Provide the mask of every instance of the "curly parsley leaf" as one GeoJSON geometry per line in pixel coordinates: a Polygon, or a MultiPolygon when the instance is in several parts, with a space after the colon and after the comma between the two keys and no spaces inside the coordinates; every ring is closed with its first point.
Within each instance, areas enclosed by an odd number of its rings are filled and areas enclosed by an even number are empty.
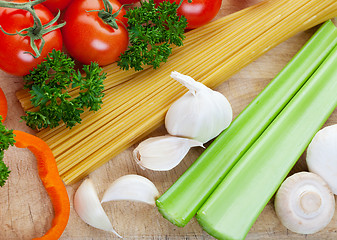
{"type": "Polygon", "coordinates": [[[5,127],[2,123],[1,120],[2,120],[2,116],[0,116],[0,187],[2,187],[5,183],[9,176],[10,171],[9,170],[5,163],[3,161],[4,155],[4,151],[8,149],[10,147],[8,146],[13,146],[15,142],[14,137],[13,130],[10,130],[5,127]]]}
{"type": "Polygon", "coordinates": [[[187,25],[187,19],[183,16],[179,17],[177,14],[178,5],[175,3],[170,3],[169,1],[165,1],[156,6],[153,0],[147,1],[141,1],[141,6],[128,10],[124,17],[128,18],[128,27],[130,42],[130,46],[120,57],[118,65],[121,69],[126,70],[133,68],[137,71],[143,70],[143,66],[148,65],[152,66],[155,69],[159,67],[161,62],[166,62],[172,51],[171,45],[182,46],[184,38],[184,31],[187,25]]]}
{"type": "MultiPolygon", "coordinates": [[[[8,169],[8,168],[5,163],[1,160],[0,163],[0,187],[3,187],[5,183],[9,176],[10,172],[8,169]]],[[[0,158],[3,158],[3,153],[0,153],[0,158]]]]}
{"type": "Polygon", "coordinates": [[[42,63],[35,68],[30,74],[24,77],[25,84],[25,88],[30,89],[31,99],[31,103],[38,111],[27,111],[25,116],[22,117],[28,126],[34,129],[39,129],[48,127],[53,128],[64,122],[67,127],[71,128],[81,122],[81,115],[86,107],[91,111],[98,111],[101,107],[104,87],[103,82],[106,77],[106,73],[102,73],[102,70],[97,63],[93,63],[83,66],[84,75],[78,70],[74,70],[75,62],[62,52],[53,50],[42,63]],[[75,97],[70,95],[70,90],[79,89],[79,94],[75,97]]]}
{"type": "Polygon", "coordinates": [[[79,100],[81,105],[87,108],[90,110],[95,111],[99,110],[102,103],[102,99],[104,95],[102,92],[104,89],[103,82],[105,78],[105,75],[100,75],[101,70],[96,63],[91,63],[91,65],[86,65],[82,68],[85,74],[83,77],[79,70],[76,75],[73,76],[73,81],[72,88],[80,87],[80,94],[77,100],[79,100]],[[97,84],[98,81],[101,84],[97,84]]]}

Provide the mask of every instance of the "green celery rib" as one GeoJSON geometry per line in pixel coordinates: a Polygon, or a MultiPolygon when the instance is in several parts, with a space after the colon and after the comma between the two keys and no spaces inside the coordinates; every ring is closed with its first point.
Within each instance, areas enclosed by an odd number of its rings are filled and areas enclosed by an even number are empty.
{"type": "Polygon", "coordinates": [[[197,213],[197,219],[204,229],[210,234],[219,239],[244,239],[256,219],[298,159],[305,150],[312,138],[328,118],[337,105],[337,46],[307,82],[287,105],[258,139],[249,149],[221,183],[197,213]]]}
{"type": "Polygon", "coordinates": [[[323,61],[337,43],[337,32],[336,28],[332,22],[328,21],[319,28],[319,29],[305,45],[287,65],[251,103],[233,122],[228,129],[221,134],[217,138],[191,166],[156,202],[158,209],[164,217],[176,225],[181,227],[187,224],[214,190],[240,158],[262,133],[313,73],[323,61]]]}

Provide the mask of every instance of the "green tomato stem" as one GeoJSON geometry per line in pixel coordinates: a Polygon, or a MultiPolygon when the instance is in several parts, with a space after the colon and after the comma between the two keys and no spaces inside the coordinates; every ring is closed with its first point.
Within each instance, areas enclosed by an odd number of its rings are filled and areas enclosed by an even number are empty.
{"type": "Polygon", "coordinates": [[[34,26],[33,26],[35,35],[36,34],[38,34],[42,27],[42,23],[36,13],[34,9],[34,6],[41,3],[47,1],[45,0],[37,0],[35,1],[23,3],[10,2],[4,1],[0,1],[0,7],[10,8],[19,9],[25,10],[31,13],[34,19],[34,26]]]}
{"type": "Polygon", "coordinates": [[[99,10],[95,10],[87,11],[88,12],[98,12],[98,16],[101,18],[104,23],[109,25],[110,26],[115,29],[118,29],[117,20],[119,21],[119,20],[115,18],[118,16],[122,9],[125,5],[122,5],[122,6],[119,10],[114,13],[112,13],[113,8],[111,4],[108,0],[102,0],[104,5],[104,9],[99,10]]]}

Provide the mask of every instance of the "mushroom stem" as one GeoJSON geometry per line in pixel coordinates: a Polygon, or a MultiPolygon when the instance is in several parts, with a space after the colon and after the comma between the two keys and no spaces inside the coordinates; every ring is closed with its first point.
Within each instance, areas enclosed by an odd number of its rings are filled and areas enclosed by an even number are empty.
{"type": "Polygon", "coordinates": [[[318,213],[322,206],[322,199],[320,195],[313,191],[305,191],[300,195],[299,202],[299,206],[301,210],[305,215],[305,216],[316,215],[316,213],[318,213]]]}
{"type": "Polygon", "coordinates": [[[324,180],[316,174],[307,172],[301,172],[293,175],[285,180],[277,192],[275,199],[275,211],[282,224],[290,230],[297,233],[308,234],[316,233],[326,227],[330,222],[334,214],[335,206],[335,200],[333,194],[324,180]]]}

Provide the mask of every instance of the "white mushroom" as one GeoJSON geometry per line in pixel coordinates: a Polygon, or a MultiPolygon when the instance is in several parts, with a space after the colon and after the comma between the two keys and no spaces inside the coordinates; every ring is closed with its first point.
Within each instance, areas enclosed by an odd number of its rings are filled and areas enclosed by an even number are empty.
{"type": "Polygon", "coordinates": [[[275,198],[275,210],[278,217],[284,226],[295,233],[308,234],[316,233],[326,227],[330,222],[334,214],[335,206],[335,200],[333,194],[324,180],[316,174],[307,172],[301,172],[293,175],[284,181],[278,191],[275,198]]]}
{"type": "Polygon", "coordinates": [[[337,195],[337,125],[332,125],[327,127],[326,127],[319,131],[312,140],[308,147],[306,161],[310,172],[315,173],[322,177],[328,184],[333,193],[337,195]]]}

